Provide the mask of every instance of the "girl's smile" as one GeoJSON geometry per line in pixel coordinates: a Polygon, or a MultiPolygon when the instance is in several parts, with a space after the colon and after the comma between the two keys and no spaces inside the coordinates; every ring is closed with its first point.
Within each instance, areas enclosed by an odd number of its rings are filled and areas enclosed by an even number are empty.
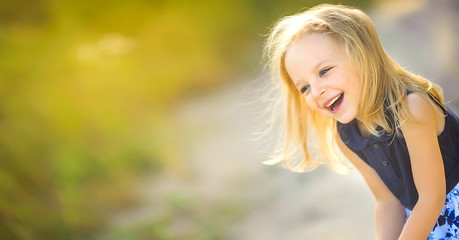
{"type": "Polygon", "coordinates": [[[343,47],[327,34],[311,33],[303,36],[293,42],[286,52],[285,61],[285,67],[288,74],[297,88],[304,96],[309,107],[313,110],[321,114],[329,116],[334,118],[342,123],[348,123],[358,116],[358,109],[360,98],[360,83],[359,76],[354,65],[343,47]]]}
{"type": "Polygon", "coordinates": [[[328,102],[325,107],[329,109],[330,111],[334,113],[338,111],[341,106],[342,101],[343,97],[343,94],[341,94],[339,95],[328,101],[328,102]]]}

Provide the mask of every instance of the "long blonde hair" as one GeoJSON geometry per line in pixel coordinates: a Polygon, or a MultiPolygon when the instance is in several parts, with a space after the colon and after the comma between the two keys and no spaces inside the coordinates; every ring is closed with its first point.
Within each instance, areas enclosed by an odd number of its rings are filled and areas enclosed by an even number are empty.
{"type": "Polygon", "coordinates": [[[359,103],[359,119],[369,132],[376,135],[381,134],[376,129],[379,125],[387,133],[399,134],[399,126],[406,121],[414,121],[413,117],[408,113],[405,99],[407,91],[420,93],[433,105],[444,103],[441,88],[424,78],[409,72],[393,61],[384,50],[380,42],[374,25],[370,18],[361,10],[341,5],[322,4],[294,15],[285,17],[279,20],[272,29],[265,43],[264,56],[272,79],[282,91],[284,98],[284,119],[285,133],[283,142],[273,158],[265,163],[272,164],[282,162],[284,166],[294,171],[305,171],[313,169],[323,162],[327,163],[331,168],[339,172],[348,167],[339,155],[336,146],[336,120],[314,112],[307,107],[304,97],[296,88],[285,68],[285,54],[290,45],[297,39],[309,33],[323,33],[331,37],[345,49],[349,57],[357,66],[361,83],[361,99],[366,100],[359,103]],[[297,162],[291,158],[299,150],[303,158],[297,162]],[[393,117],[388,119],[386,109],[389,109],[393,117]],[[315,145],[319,145],[317,151],[311,151],[315,145]]]}

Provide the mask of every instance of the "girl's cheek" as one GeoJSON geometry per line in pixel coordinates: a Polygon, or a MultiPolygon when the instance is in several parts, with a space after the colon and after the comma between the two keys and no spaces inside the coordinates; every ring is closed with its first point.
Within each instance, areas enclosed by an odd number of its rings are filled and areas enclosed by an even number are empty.
{"type": "Polygon", "coordinates": [[[305,95],[305,99],[307,104],[309,108],[316,112],[318,111],[318,106],[316,102],[314,101],[310,95],[306,96],[305,95]]]}

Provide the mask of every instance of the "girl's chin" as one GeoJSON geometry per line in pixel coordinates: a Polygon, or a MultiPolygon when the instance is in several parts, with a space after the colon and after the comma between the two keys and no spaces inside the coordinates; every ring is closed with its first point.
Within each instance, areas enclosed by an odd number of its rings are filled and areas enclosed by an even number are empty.
{"type": "Polygon", "coordinates": [[[346,124],[351,122],[351,121],[355,119],[355,116],[341,116],[339,117],[335,117],[336,120],[342,124],[346,124]]]}
{"type": "Polygon", "coordinates": [[[351,119],[352,120],[345,119],[347,120],[335,119],[342,124],[347,124],[351,122],[353,120],[351,119]]]}

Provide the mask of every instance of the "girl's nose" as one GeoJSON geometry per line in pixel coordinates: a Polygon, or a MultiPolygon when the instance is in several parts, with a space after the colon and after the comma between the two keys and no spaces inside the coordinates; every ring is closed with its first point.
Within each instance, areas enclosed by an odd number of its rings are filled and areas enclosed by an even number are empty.
{"type": "Polygon", "coordinates": [[[312,90],[312,94],[314,97],[315,98],[321,97],[326,91],[328,89],[324,87],[315,87],[317,88],[312,87],[311,92],[312,90]]]}

